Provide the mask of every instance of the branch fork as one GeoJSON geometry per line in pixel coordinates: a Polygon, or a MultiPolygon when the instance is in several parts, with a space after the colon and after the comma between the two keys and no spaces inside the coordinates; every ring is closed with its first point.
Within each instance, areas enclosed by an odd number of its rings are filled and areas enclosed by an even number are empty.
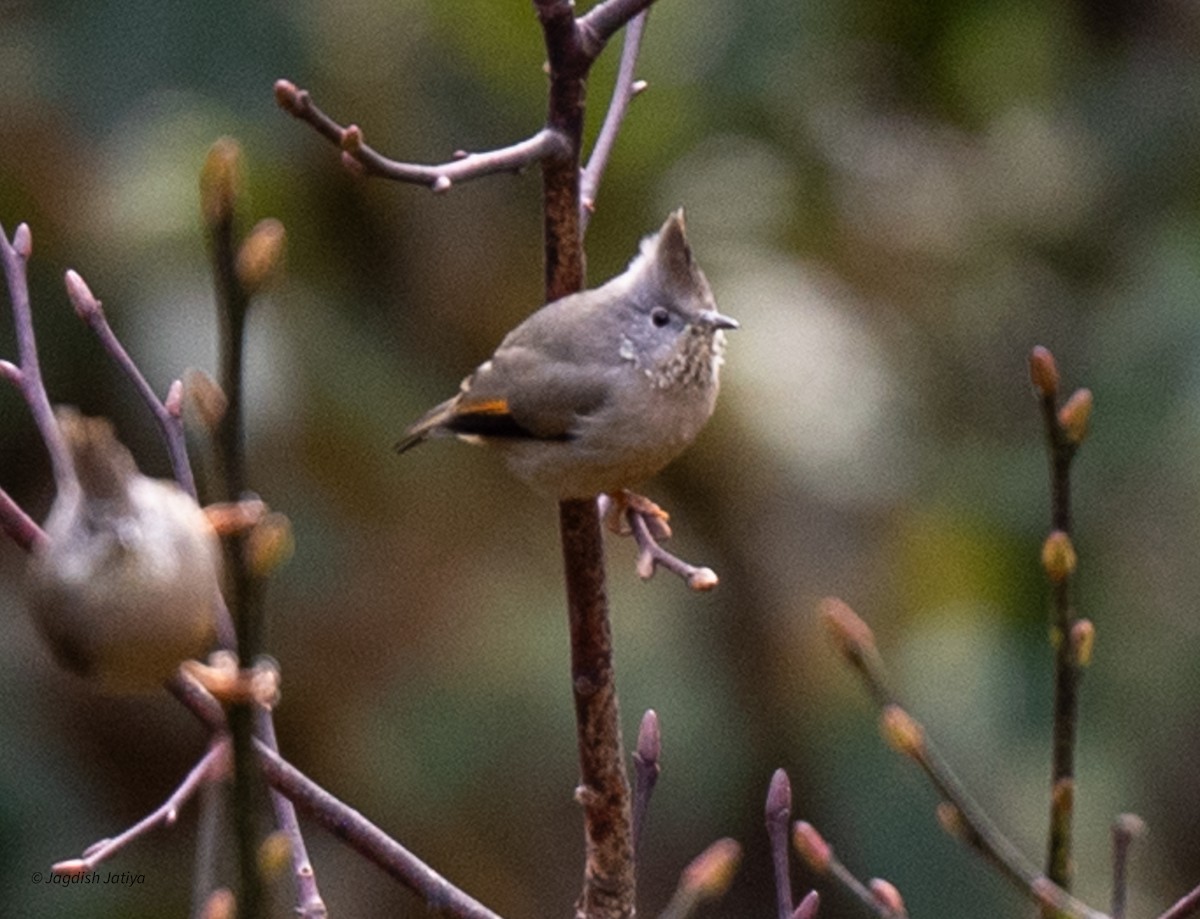
{"type": "Polygon", "coordinates": [[[709,591],[719,584],[718,576],[711,568],[694,566],[663,548],[661,543],[672,536],[667,512],[650,499],[627,490],[623,490],[612,495],[601,495],[599,499],[600,513],[610,531],[619,536],[632,536],[639,550],[636,566],[637,574],[644,580],[650,579],[659,567],[679,576],[694,591],[709,591]]]}

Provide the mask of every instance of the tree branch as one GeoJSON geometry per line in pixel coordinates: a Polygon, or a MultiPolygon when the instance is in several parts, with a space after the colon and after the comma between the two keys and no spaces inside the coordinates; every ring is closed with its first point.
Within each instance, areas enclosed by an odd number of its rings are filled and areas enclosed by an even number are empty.
{"type": "MultiPolygon", "coordinates": [[[[797,852],[809,867],[819,875],[832,877],[841,887],[856,898],[870,911],[881,919],[905,919],[906,914],[893,885],[887,882],[874,881],[865,883],[837,858],[832,847],[812,824],[805,821],[797,821],[792,828],[792,843],[797,852]],[[881,896],[884,891],[890,896],[881,896]]],[[[801,904],[801,909],[816,911],[816,903],[811,901],[811,892],[801,904]]]]}
{"type": "Polygon", "coordinates": [[[680,577],[694,591],[708,591],[718,586],[719,578],[711,568],[694,566],[663,548],[660,541],[670,538],[669,514],[647,497],[625,490],[613,495],[602,494],[599,498],[600,515],[605,519],[610,531],[621,536],[632,536],[639,550],[636,566],[637,574],[644,580],[649,580],[660,567],[680,577]]]}
{"type": "MultiPolygon", "coordinates": [[[[582,49],[593,60],[600,54],[608,40],[621,28],[652,5],[655,0],[606,0],[595,6],[586,14],[578,19],[578,29],[582,49]]],[[[541,0],[534,0],[538,5],[542,5],[541,0]]]]}
{"type": "MultiPolygon", "coordinates": [[[[571,640],[571,666],[581,773],[578,797],[584,809],[586,856],[583,889],[575,908],[578,919],[626,919],[635,913],[634,845],[629,783],[625,767],[613,663],[612,637],[607,604],[600,512],[596,498],[561,501],[559,511],[571,640]]],[[[546,47],[550,78],[546,126],[568,139],[570,156],[542,161],[545,262],[545,302],[551,302],[583,289],[585,281],[580,200],[580,154],[585,103],[585,82],[590,66],[609,35],[650,2],[602,4],[591,12],[598,16],[583,26],[576,20],[571,0],[534,0],[546,47]]]]}
{"type": "Polygon", "coordinates": [[[48,451],[56,486],[61,489],[75,487],[75,474],[67,447],[54,415],[42,378],[34,330],[27,276],[27,264],[32,252],[32,235],[27,224],[19,224],[11,241],[0,224],[0,257],[9,290],[18,354],[18,365],[3,374],[18,386],[48,451]]]}
{"type": "Polygon", "coordinates": [[[980,853],[1009,881],[1037,904],[1082,919],[1100,919],[1104,915],[1072,897],[1067,891],[1037,871],[1016,846],[1001,833],[926,738],[924,730],[899,704],[891,688],[870,627],[846,604],[834,598],[827,598],[820,605],[821,618],[838,651],[860,677],[873,701],[881,710],[882,731],[889,744],[916,763],[945,803],[939,810],[940,822],[948,832],[980,853]]]}
{"type": "Polygon", "coordinates": [[[571,672],[577,722],[580,781],[576,796],[585,814],[586,858],[584,888],[575,912],[578,919],[601,919],[632,916],[635,885],[631,804],[620,729],[618,703],[612,659],[612,643],[605,584],[603,544],[597,502],[588,498],[560,502],[560,526],[565,566],[571,642],[571,672]]]}
{"type": "Polygon", "coordinates": [[[0,527],[24,552],[31,552],[44,546],[47,540],[45,533],[40,527],[4,490],[0,488],[0,527]]]}
{"type": "Polygon", "coordinates": [[[519,173],[535,163],[548,159],[568,156],[568,142],[554,130],[542,129],[528,139],[506,147],[481,153],[459,153],[453,162],[433,166],[405,163],[391,159],[381,154],[365,142],[362,130],[356,125],[342,126],[313,103],[310,92],[298,88],[289,81],[280,79],[275,84],[275,98],[280,107],[298,119],[307,123],[342,150],[344,164],[365,174],[428,187],[435,192],[447,192],[454,184],[493,174],[506,172],[519,173]]]}
{"type": "MultiPolygon", "coordinates": [[[[200,202],[209,244],[220,332],[220,386],[228,402],[224,414],[214,432],[214,448],[225,501],[238,501],[245,490],[243,373],[246,321],[250,297],[237,277],[236,206],[240,188],[240,147],[230,138],[221,138],[211,146],[200,175],[200,202]]],[[[233,817],[239,884],[239,914],[251,919],[265,916],[265,894],[258,868],[260,778],[253,753],[254,715],[249,704],[233,705],[229,722],[233,743],[233,817]]],[[[244,534],[236,534],[225,541],[228,603],[236,629],[238,655],[242,661],[251,662],[263,649],[262,583],[247,566],[244,534]]]]}
{"type": "Polygon", "coordinates": [[[77,272],[68,270],[65,277],[67,292],[77,314],[88,326],[117,365],[131,382],[156,422],[167,448],[175,480],[193,499],[198,497],[195,481],[187,451],[185,434],[182,419],[182,383],[177,380],[172,383],[165,400],[160,400],[141,371],[116,336],[108,322],[100,301],[95,298],[87,284],[77,272]]]}
{"type": "Polygon", "coordinates": [[[651,709],[644,713],[639,729],[637,747],[633,757],[636,778],[632,808],[632,817],[635,849],[640,839],[645,824],[651,798],[661,770],[661,734],[658,715],[651,709]]]}
{"type": "Polygon", "coordinates": [[[1200,912],[1200,885],[1191,891],[1178,901],[1169,909],[1160,915],[1157,919],[1185,919],[1200,912]]]}
{"type": "MultiPolygon", "coordinates": [[[[452,885],[360,813],[332,795],[287,761],[262,738],[255,738],[255,752],[267,783],[338,838],[423,898],[432,909],[439,909],[459,919],[500,919],[497,915],[452,885]]],[[[212,732],[227,731],[226,714],[220,703],[196,681],[181,676],[172,681],[168,688],[178,701],[212,732]]]]}
{"type": "MultiPolygon", "coordinates": [[[[1059,373],[1053,355],[1043,347],[1035,347],[1029,357],[1030,374],[1042,412],[1050,469],[1051,533],[1043,547],[1043,564],[1052,589],[1052,616],[1051,629],[1055,661],[1055,678],[1050,816],[1045,874],[1061,888],[1070,890],[1072,878],[1072,830],[1074,797],[1075,751],[1078,726],[1078,688],[1083,667],[1078,658],[1074,633],[1078,621],[1071,600],[1071,587],[1076,564],[1072,538],[1070,471],[1073,459],[1086,434],[1091,408],[1091,393],[1081,389],[1059,410],[1059,373]]],[[[1052,912],[1043,912],[1050,919],[1052,912]]]]}
{"type": "Polygon", "coordinates": [[[497,915],[451,884],[360,813],[334,797],[286,761],[258,739],[256,747],[260,765],[269,784],[338,838],[420,896],[430,909],[464,919],[501,919],[497,915]]]}
{"type": "Polygon", "coordinates": [[[1126,905],[1128,889],[1127,879],[1128,853],[1133,840],[1145,832],[1145,825],[1141,818],[1134,814],[1126,813],[1118,816],[1114,821],[1112,828],[1112,884],[1111,913],[1112,919],[1125,919],[1126,905]]]}
{"type": "Polygon", "coordinates": [[[134,825],[114,838],[102,840],[88,848],[82,857],[56,863],[51,869],[56,875],[76,875],[89,873],[106,860],[153,829],[174,824],[179,810],[205,783],[216,780],[229,768],[229,738],[217,736],[212,742],[207,752],[188,774],[183,781],[161,806],[134,825]]]}
{"type": "Polygon", "coordinates": [[[792,801],[792,788],[786,771],[781,768],[773,774],[766,799],[765,818],[775,874],[777,910],[779,919],[790,919],[793,912],[793,895],[789,870],[789,837],[791,825],[792,801]]]}
{"type": "Polygon", "coordinates": [[[593,212],[600,182],[630,103],[635,96],[645,89],[646,83],[635,80],[635,71],[643,34],[649,12],[648,7],[629,22],[626,29],[621,58],[610,104],[600,131],[580,181],[581,233],[585,234],[593,212]]]}
{"type": "Polygon", "coordinates": [[[660,915],[658,919],[686,919],[703,901],[720,897],[726,892],[741,861],[742,853],[740,844],[730,838],[723,838],[712,843],[689,863],[681,874],[679,883],[669,903],[660,915]]]}
{"type": "MultiPolygon", "coordinates": [[[[277,789],[272,786],[271,799],[276,817],[277,826],[287,836],[293,868],[293,879],[297,894],[296,915],[304,919],[326,919],[328,912],[318,889],[315,876],[293,802],[277,789]]],[[[269,709],[261,707],[257,713],[257,727],[259,742],[264,749],[278,753],[279,748],[273,718],[269,709]]]]}

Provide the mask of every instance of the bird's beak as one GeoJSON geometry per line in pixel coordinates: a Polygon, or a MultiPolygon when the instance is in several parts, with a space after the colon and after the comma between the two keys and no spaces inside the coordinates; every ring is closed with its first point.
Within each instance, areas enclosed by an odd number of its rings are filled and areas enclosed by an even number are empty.
{"type": "Polygon", "coordinates": [[[703,321],[716,329],[723,329],[734,330],[741,327],[737,320],[714,311],[705,311],[702,315],[703,321]]]}

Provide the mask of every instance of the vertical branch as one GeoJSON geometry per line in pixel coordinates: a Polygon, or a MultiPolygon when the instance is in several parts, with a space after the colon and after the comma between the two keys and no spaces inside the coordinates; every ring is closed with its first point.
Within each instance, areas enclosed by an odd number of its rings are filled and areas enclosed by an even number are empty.
{"type": "Polygon", "coordinates": [[[547,51],[550,79],[547,118],[547,127],[558,130],[568,141],[568,154],[542,160],[545,258],[545,300],[549,302],[583,289],[585,278],[579,216],[580,154],[585,104],[585,80],[591,61],[582,48],[572,4],[566,0],[535,0],[547,51]]]}
{"type": "MultiPolygon", "coordinates": [[[[244,410],[244,362],[246,319],[252,296],[266,284],[279,266],[285,234],[282,224],[270,219],[259,222],[240,245],[234,233],[240,151],[234,140],[220,139],[212,146],[201,177],[202,210],[209,233],[221,331],[221,385],[227,400],[226,411],[214,430],[216,457],[227,500],[240,500],[246,492],[244,410]]],[[[241,892],[239,916],[266,915],[266,903],[257,863],[263,782],[254,748],[256,726],[261,743],[274,752],[277,744],[271,712],[246,703],[233,705],[228,719],[234,747],[234,818],[241,892]]],[[[227,544],[231,599],[237,631],[239,656],[244,663],[254,662],[265,650],[264,576],[275,565],[264,556],[263,546],[251,553],[252,532],[238,531],[227,544]]],[[[272,794],[277,823],[289,840],[299,903],[296,913],[309,919],[326,916],[292,801],[272,794]]]]}
{"type": "MultiPolygon", "coordinates": [[[[220,326],[220,384],[228,400],[226,413],[214,432],[216,460],[226,500],[237,500],[245,489],[242,379],[245,323],[249,298],[237,279],[234,225],[240,151],[232,139],[218,140],[209,152],[201,177],[202,209],[209,235],[220,326]]],[[[253,711],[248,704],[233,705],[229,718],[234,750],[234,821],[239,881],[238,915],[251,919],[266,915],[265,895],[257,868],[258,820],[261,785],[254,752],[253,711]]],[[[261,587],[245,563],[245,534],[235,534],[227,543],[227,562],[229,574],[229,605],[237,631],[240,660],[250,661],[261,652],[261,587]]]]}
{"type": "Polygon", "coordinates": [[[32,311],[27,279],[27,264],[32,252],[32,237],[28,225],[22,224],[17,227],[10,243],[5,230],[0,225],[0,254],[10,296],[18,355],[19,367],[13,375],[29,408],[49,455],[56,486],[60,490],[74,486],[75,476],[68,449],[56,422],[42,378],[32,318],[32,311]]]}
{"type": "MultiPolygon", "coordinates": [[[[1084,661],[1083,644],[1090,654],[1091,624],[1077,618],[1072,604],[1071,589],[1077,561],[1070,534],[1072,529],[1070,475],[1072,461],[1086,434],[1093,399],[1089,390],[1079,390],[1059,409],[1059,373],[1052,353],[1039,346],[1030,353],[1030,374],[1042,410],[1050,467],[1051,532],[1042,548],[1042,565],[1051,584],[1051,632],[1055,656],[1055,677],[1050,819],[1045,876],[1065,890],[1070,890],[1073,875],[1072,852],[1072,828],[1074,805],[1075,758],[1078,718],[1078,687],[1084,661]]],[[[1042,914],[1049,917],[1056,913],[1047,907],[1042,914]]]]}
{"type": "Polygon", "coordinates": [[[1127,875],[1129,849],[1134,839],[1145,832],[1145,824],[1136,814],[1126,813],[1119,815],[1114,821],[1111,832],[1112,842],[1112,892],[1110,912],[1112,919],[1125,919],[1128,890],[1127,875]]]}
{"type": "MultiPolygon", "coordinates": [[[[576,712],[581,778],[577,794],[584,809],[586,853],[584,885],[575,911],[579,919],[618,919],[633,916],[635,895],[634,840],[630,790],[621,735],[605,577],[603,542],[598,502],[594,499],[562,500],[559,510],[571,639],[572,681],[576,712]]],[[[547,126],[568,140],[569,154],[542,160],[545,256],[545,298],[548,303],[583,288],[585,275],[580,214],[580,152],[585,104],[585,82],[590,66],[612,32],[649,3],[602,4],[592,11],[613,17],[597,26],[591,19],[582,28],[569,0],[533,0],[544,34],[550,75],[547,126]]]]}
{"type": "Polygon", "coordinates": [[[576,710],[581,776],[577,797],[584,808],[587,844],[584,890],[576,911],[577,917],[620,917],[633,915],[634,876],[632,823],[629,788],[619,724],[618,702],[612,662],[612,640],[606,596],[602,534],[595,499],[561,501],[560,518],[570,622],[572,683],[576,710]]]}

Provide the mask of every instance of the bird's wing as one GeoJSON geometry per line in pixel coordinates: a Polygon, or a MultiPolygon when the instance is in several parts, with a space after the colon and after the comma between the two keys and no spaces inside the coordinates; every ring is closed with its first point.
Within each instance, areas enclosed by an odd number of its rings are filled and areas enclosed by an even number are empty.
{"type": "Polygon", "coordinates": [[[455,432],[496,437],[519,437],[556,440],[571,439],[580,418],[597,412],[608,402],[614,370],[592,362],[578,363],[554,360],[532,349],[510,344],[477,370],[465,383],[464,388],[434,423],[455,432]]]}

